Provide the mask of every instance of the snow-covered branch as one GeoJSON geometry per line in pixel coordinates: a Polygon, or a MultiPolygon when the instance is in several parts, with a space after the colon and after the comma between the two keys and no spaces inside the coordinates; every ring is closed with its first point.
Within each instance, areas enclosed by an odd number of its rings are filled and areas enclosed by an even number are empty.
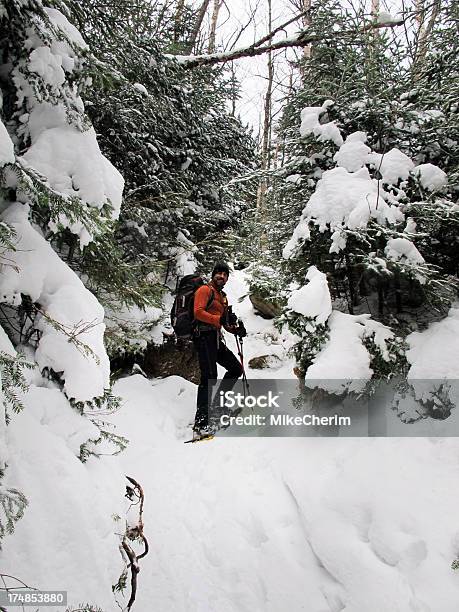
{"type": "Polygon", "coordinates": [[[370,31],[385,28],[391,28],[405,24],[406,17],[404,18],[370,22],[363,27],[345,30],[339,30],[328,35],[320,34],[308,34],[304,29],[295,35],[272,43],[265,44],[266,40],[269,39],[269,35],[264,37],[248,46],[233,50],[229,52],[194,56],[173,56],[186,68],[194,68],[200,66],[209,66],[219,63],[223,63],[246,57],[252,57],[276,50],[294,47],[302,47],[332,38],[339,38],[354,37],[370,31]]]}

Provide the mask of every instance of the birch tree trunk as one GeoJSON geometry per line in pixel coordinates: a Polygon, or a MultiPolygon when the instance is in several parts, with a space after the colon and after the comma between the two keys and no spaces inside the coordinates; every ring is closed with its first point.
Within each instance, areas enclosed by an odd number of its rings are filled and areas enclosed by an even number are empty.
{"type": "Polygon", "coordinates": [[[218,20],[219,13],[224,0],[214,0],[213,4],[213,8],[210,27],[209,42],[208,49],[208,53],[214,53],[216,48],[216,32],[218,20]]]}

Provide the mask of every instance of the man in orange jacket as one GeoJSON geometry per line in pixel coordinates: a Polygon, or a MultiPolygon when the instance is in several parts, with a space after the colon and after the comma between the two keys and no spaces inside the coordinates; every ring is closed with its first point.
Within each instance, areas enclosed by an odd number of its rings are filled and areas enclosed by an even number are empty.
{"type": "Polygon", "coordinates": [[[230,322],[228,318],[228,302],[223,289],[228,279],[230,271],[226,263],[220,262],[213,268],[211,280],[207,285],[203,285],[196,291],[194,299],[194,317],[196,324],[194,338],[194,343],[198,354],[201,376],[197,397],[197,407],[194,430],[198,432],[204,432],[209,431],[209,401],[211,390],[209,381],[217,381],[217,363],[227,370],[219,390],[227,391],[232,388],[235,382],[243,373],[242,365],[236,357],[224,344],[221,327],[234,334],[238,333],[238,327],[230,322]]]}

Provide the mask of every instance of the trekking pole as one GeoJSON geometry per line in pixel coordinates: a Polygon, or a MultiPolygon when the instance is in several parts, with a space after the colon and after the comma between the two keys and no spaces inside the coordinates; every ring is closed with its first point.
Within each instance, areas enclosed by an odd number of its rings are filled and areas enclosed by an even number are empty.
{"type": "Polygon", "coordinates": [[[242,370],[242,377],[243,385],[244,399],[248,395],[250,391],[244,365],[243,352],[243,339],[236,335],[236,341],[238,353],[240,359],[242,370]]]}

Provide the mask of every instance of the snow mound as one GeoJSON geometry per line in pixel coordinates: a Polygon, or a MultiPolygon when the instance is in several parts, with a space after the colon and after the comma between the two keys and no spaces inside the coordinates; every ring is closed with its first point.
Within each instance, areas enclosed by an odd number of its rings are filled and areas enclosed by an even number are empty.
{"type": "Polygon", "coordinates": [[[407,180],[411,171],[414,167],[413,161],[405,154],[396,148],[392,148],[391,150],[383,154],[372,152],[369,156],[369,160],[380,173],[381,174],[383,183],[396,185],[401,180],[407,180]]]}
{"type": "Polygon", "coordinates": [[[14,163],[15,160],[14,147],[13,143],[2,121],[0,119],[0,168],[7,164],[14,163]]]}
{"type": "Polygon", "coordinates": [[[62,68],[62,58],[52,53],[49,47],[42,46],[30,52],[29,59],[28,68],[30,72],[33,72],[41,76],[45,83],[54,87],[58,87],[65,82],[65,74],[62,68]]]}
{"type": "Polygon", "coordinates": [[[330,252],[336,252],[345,245],[345,238],[339,232],[344,226],[350,229],[365,228],[372,217],[379,223],[384,225],[397,223],[404,220],[404,215],[397,207],[387,203],[385,199],[386,195],[384,191],[378,188],[378,182],[372,179],[367,168],[362,168],[355,172],[348,172],[345,168],[337,167],[323,173],[322,178],[318,181],[316,189],[303,211],[300,220],[291,237],[284,248],[283,255],[285,259],[293,256],[301,239],[309,239],[310,235],[309,224],[314,223],[322,233],[329,227],[332,232],[337,231],[330,252]]]}
{"type": "Polygon", "coordinates": [[[44,10],[55,27],[59,28],[72,43],[84,50],[89,48],[77,28],[67,20],[67,19],[59,10],[45,7],[44,10]]]}
{"type": "Polygon", "coordinates": [[[334,155],[333,159],[337,164],[338,166],[343,167],[349,172],[355,172],[362,168],[369,160],[369,154],[371,153],[371,149],[365,144],[367,137],[364,132],[356,132],[349,135],[344,143],[340,148],[338,152],[334,155]]]}
{"type": "Polygon", "coordinates": [[[313,221],[323,232],[328,226],[333,230],[346,226],[353,228],[365,226],[371,216],[376,217],[379,223],[394,223],[404,218],[396,207],[388,205],[384,199],[384,193],[378,193],[377,182],[372,180],[367,169],[363,168],[356,172],[352,173],[343,168],[338,167],[324,173],[308,203],[305,208],[306,217],[313,221]]]}
{"type": "Polygon", "coordinates": [[[418,178],[422,186],[430,191],[434,191],[442,188],[448,184],[448,179],[446,173],[437,166],[429,163],[419,165],[412,169],[411,173],[418,178]]]}
{"type": "MultiPolygon", "coordinates": [[[[407,359],[410,364],[410,369],[408,373],[408,380],[416,381],[414,385],[417,399],[430,400],[443,381],[451,380],[455,381],[459,380],[459,304],[455,304],[450,310],[447,317],[440,321],[431,324],[424,332],[414,332],[407,336],[406,341],[410,347],[406,354],[407,359]]],[[[459,407],[459,395],[456,384],[451,389],[452,395],[451,399],[455,405],[459,407]]]]}
{"type": "Polygon", "coordinates": [[[62,261],[49,244],[32,226],[28,220],[28,206],[14,203],[2,214],[2,219],[14,228],[17,234],[16,250],[5,254],[12,264],[4,269],[0,282],[1,301],[16,306],[21,303],[21,293],[30,296],[32,302],[38,302],[44,314],[37,315],[36,328],[42,333],[35,357],[41,369],[47,367],[63,374],[64,388],[68,397],[83,401],[102,396],[109,385],[110,366],[103,342],[105,326],[103,322],[104,310],[92,293],[88,291],[75,273],[62,261]],[[69,342],[71,335],[76,342],[69,342]]]}
{"type": "Polygon", "coordinates": [[[373,376],[373,371],[370,366],[371,356],[363,343],[363,339],[374,335],[374,341],[381,350],[383,357],[388,358],[388,353],[386,341],[393,336],[393,332],[382,324],[371,319],[369,314],[354,315],[333,311],[328,320],[329,338],[324,347],[314,359],[305,376],[306,384],[324,389],[330,393],[357,392],[363,391],[367,382],[373,376]]]}
{"type": "MultiPolygon", "coordinates": [[[[107,159],[101,154],[93,127],[83,133],[69,125],[58,125],[41,131],[36,139],[22,158],[32,167],[43,175],[53,189],[65,195],[77,197],[89,205],[100,209],[109,202],[113,208],[112,217],[117,219],[121,204],[124,181],[121,175],[107,159]]],[[[81,224],[74,225],[62,218],[60,222],[79,235],[82,246],[89,243],[91,237],[87,233],[81,224]]],[[[58,122],[62,118],[57,109],[58,122]]]]}
{"type": "Polygon", "coordinates": [[[107,330],[106,335],[106,343],[109,345],[113,337],[121,336],[124,342],[127,337],[128,343],[133,352],[146,349],[149,342],[156,344],[161,344],[164,338],[163,335],[164,327],[161,323],[164,317],[164,312],[162,308],[152,306],[148,306],[141,308],[135,305],[131,305],[128,307],[124,304],[120,304],[118,308],[114,308],[106,307],[105,314],[105,321],[107,330]]]}
{"type": "Polygon", "coordinates": [[[139,83],[134,83],[133,87],[141,93],[145,95],[148,95],[148,91],[145,86],[139,83]]]}
{"type": "Polygon", "coordinates": [[[330,101],[326,101],[321,107],[306,107],[301,112],[301,116],[300,135],[303,137],[309,135],[313,135],[318,138],[319,141],[332,141],[338,146],[343,145],[343,139],[340,131],[336,124],[332,122],[321,124],[319,120],[320,115],[326,112],[327,108],[333,103],[330,101]]]}
{"type": "Polygon", "coordinates": [[[24,493],[28,502],[23,518],[17,522],[14,534],[2,540],[0,555],[2,568],[8,567],[8,574],[19,577],[35,588],[64,588],[68,593],[68,602],[74,610],[80,601],[92,601],[108,611],[116,608],[111,590],[122,571],[122,564],[118,549],[119,539],[115,532],[121,531],[123,523],[115,523],[112,516],[117,515],[124,518],[126,505],[123,499],[126,483],[122,469],[113,461],[90,458],[84,465],[78,458],[80,444],[101,434],[88,418],[78,414],[59,390],[31,385],[29,392],[21,398],[24,408],[19,414],[14,414],[6,432],[6,437],[10,460],[1,485],[16,487],[24,493]],[[50,576],[57,586],[50,585],[50,576]],[[49,554],[43,555],[44,546],[49,554]]]}
{"type": "Polygon", "coordinates": [[[306,277],[308,284],[297,290],[293,291],[289,298],[287,305],[291,310],[306,317],[314,318],[317,324],[324,324],[332,312],[332,304],[326,275],[318,270],[315,266],[311,266],[308,270],[306,277]]]}
{"type": "Polygon", "coordinates": [[[421,264],[425,262],[423,257],[416,247],[410,240],[403,238],[397,238],[393,239],[389,239],[385,248],[385,253],[388,258],[397,261],[403,260],[404,261],[408,261],[415,264],[421,264]]]}

